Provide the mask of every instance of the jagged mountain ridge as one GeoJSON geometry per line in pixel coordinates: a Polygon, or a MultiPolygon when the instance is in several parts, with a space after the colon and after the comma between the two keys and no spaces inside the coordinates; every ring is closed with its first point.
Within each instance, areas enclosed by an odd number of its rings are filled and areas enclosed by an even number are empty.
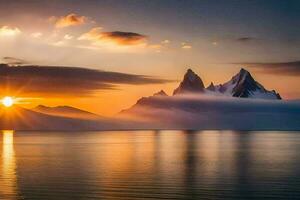
{"type": "Polygon", "coordinates": [[[190,69],[188,69],[185,75],[183,80],[178,87],[174,90],[173,95],[177,95],[189,93],[200,93],[204,92],[205,87],[204,86],[202,79],[195,73],[190,69]]]}
{"type": "Polygon", "coordinates": [[[190,69],[188,69],[185,75],[183,80],[177,89],[175,89],[173,94],[176,95],[191,93],[204,93],[212,95],[220,95],[236,97],[245,98],[273,99],[281,99],[281,96],[274,90],[270,91],[264,88],[261,84],[256,81],[248,71],[242,68],[236,75],[232,77],[232,79],[225,83],[216,86],[212,83],[205,89],[203,82],[200,77],[196,74],[190,69]]]}
{"type": "Polygon", "coordinates": [[[274,90],[270,91],[264,88],[261,84],[257,82],[247,70],[240,68],[242,69],[227,82],[223,84],[215,85],[211,82],[209,86],[205,88],[202,79],[195,73],[190,69],[188,69],[178,87],[174,91],[172,96],[168,96],[164,90],[162,90],[148,97],[143,97],[138,100],[135,105],[128,109],[123,110],[119,113],[125,113],[131,111],[137,107],[141,106],[152,107],[162,107],[166,108],[170,106],[166,103],[165,101],[163,105],[159,105],[155,102],[157,98],[161,98],[168,97],[169,100],[172,100],[172,97],[184,95],[189,94],[195,94],[209,96],[215,96],[234,97],[239,98],[260,99],[277,100],[281,100],[281,96],[274,90]]]}
{"type": "MultiPolygon", "coordinates": [[[[299,120],[300,110],[300,105],[298,101],[277,101],[282,98],[274,91],[269,91],[256,81],[248,71],[241,69],[239,73],[232,77],[228,82],[218,85],[211,84],[207,87],[192,93],[190,89],[185,90],[185,81],[191,82],[187,74],[192,74],[189,69],[176,91],[181,91],[172,95],[168,96],[163,90],[151,96],[140,98],[134,105],[127,109],[123,110],[119,113],[120,116],[147,122],[153,127],[164,129],[185,129],[194,130],[205,129],[238,130],[298,130],[300,126],[299,120]],[[264,100],[253,100],[253,98],[260,99],[268,99],[268,101],[264,100]],[[186,95],[189,93],[198,95],[186,95]]],[[[196,89],[201,87],[195,85],[196,89]]]]}
{"type": "Polygon", "coordinates": [[[207,90],[213,94],[222,94],[228,96],[246,98],[270,99],[281,99],[281,96],[274,90],[270,91],[266,89],[263,85],[257,82],[248,71],[242,68],[239,73],[232,77],[232,79],[225,83],[216,86],[212,83],[205,89],[207,90]]]}

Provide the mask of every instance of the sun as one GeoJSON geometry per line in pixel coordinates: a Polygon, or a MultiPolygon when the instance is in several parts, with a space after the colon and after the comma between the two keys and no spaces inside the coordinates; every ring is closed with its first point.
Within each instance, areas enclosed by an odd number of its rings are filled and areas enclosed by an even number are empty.
{"type": "Polygon", "coordinates": [[[7,96],[8,97],[4,97],[2,100],[2,104],[6,107],[11,107],[14,103],[14,101],[12,97],[7,96]]]}

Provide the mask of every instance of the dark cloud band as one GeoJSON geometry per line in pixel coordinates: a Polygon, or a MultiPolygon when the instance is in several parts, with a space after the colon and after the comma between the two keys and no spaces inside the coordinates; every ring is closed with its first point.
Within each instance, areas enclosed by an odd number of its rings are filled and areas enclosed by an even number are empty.
{"type": "Polygon", "coordinates": [[[117,89],[117,86],[121,84],[139,85],[150,84],[160,84],[170,82],[170,80],[161,79],[149,76],[129,74],[116,72],[104,71],[79,67],[46,66],[24,65],[26,66],[12,66],[5,64],[0,64],[0,91],[5,92],[6,90],[17,91],[27,94],[45,94],[59,96],[64,95],[77,96],[89,96],[98,90],[117,89]]]}
{"type": "Polygon", "coordinates": [[[251,67],[255,69],[259,72],[274,74],[279,75],[296,76],[300,76],[300,61],[291,61],[289,62],[267,62],[263,63],[259,62],[243,63],[233,63],[236,64],[243,65],[249,67],[251,67]]]}
{"type": "Polygon", "coordinates": [[[140,34],[132,32],[112,31],[114,32],[103,32],[101,33],[101,37],[104,39],[108,39],[113,40],[120,44],[123,44],[128,45],[137,44],[141,42],[147,38],[147,36],[140,34]]]}
{"type": "Polygon", "coordinates": [[[120,45],[124,45],[126,46],[144,44],[146,41],[148,36],[137,33],[131,32],[116,31],[108,32],[103,32],[101,31],[102,27],[97,27],[92,29],[88,32],[81,35],[78,39],[81,40],[88,40],[92,41],[96,43],[107,42],[111,42],[120,45]]]}
{"type": "Polygon", "coordinates": [[[257,38],[251,37],[239,37],[241,38],[237,38],[236,41],[241,42],[249,42],[257,40],[257,38]]]}

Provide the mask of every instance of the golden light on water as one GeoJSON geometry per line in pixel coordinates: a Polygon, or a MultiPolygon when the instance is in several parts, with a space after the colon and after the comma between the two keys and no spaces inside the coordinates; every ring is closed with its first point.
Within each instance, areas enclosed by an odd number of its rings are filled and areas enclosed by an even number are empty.
{"type": "Polygon", "coordinates": [[[1,166],[2,170],[0,174],[0,179],[2,180],[0,183],[0,194],[4,195],[5,196],[11,196],[15,194],[16,176],[16,164],[14,146],[13,144],[14,140],[14,131],[10,130],[9,130],[2,131],[3,140],[2,143],[3,146],[2,151],[2,162],[1,166]]]}

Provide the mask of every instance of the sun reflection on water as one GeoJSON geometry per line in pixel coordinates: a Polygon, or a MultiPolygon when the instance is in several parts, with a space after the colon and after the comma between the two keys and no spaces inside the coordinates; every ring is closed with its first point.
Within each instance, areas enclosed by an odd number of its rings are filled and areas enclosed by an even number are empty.
{"type": "Polygon", "coordinates": [[[16,193],[16,166],[15,153],[13,144],[14,140],[14,131],[8,130],[2,132],[3,139],[2,144],[3,148],[2,149],[2,164],[0,165],[2,169],[2,173],[0,175],[0,191],[1,197],[3,194],[3,198],[10,198],[10,199],[14,197],[16,193]]]}

